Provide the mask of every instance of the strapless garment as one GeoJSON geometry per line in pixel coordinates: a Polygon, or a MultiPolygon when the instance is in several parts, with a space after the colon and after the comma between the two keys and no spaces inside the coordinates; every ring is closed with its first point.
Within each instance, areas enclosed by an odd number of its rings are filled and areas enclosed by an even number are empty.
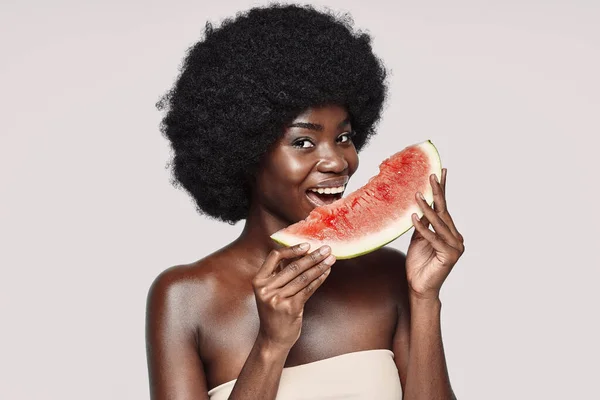
{"type": "MultiPolygon", "coordinates": [[[[402,398],[402,391],[397,368],[394,362],[394,353],[387,349],[378,349],[348,353],[305,364],[292,367],[283,368],[278,390],[276,400],[331,400],[335,399],[398,400],[402,398]]],[[[226,400],[232,392],[236,379],[215,387],[208,392],[209,400],[226,400]]]]}

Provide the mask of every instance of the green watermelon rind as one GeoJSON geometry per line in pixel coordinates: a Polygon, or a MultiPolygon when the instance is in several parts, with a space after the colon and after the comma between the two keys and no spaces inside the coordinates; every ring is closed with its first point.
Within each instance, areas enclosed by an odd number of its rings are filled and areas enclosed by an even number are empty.
{"type": "MultiPolygon", "coordinates": [[[[336,258],[338,260],[349,259],[358,257],[376,251],[397,239],[404,234],[410,230],[414,225],[410,225],[406,230],[402,232],[397,236],[378,246],[370,249],[368,249],[358,253],[345,255],[337,255],[336,258]]],[[[292,241],[288,244],[282,240],[280,240],[273,238],[273,240],[281,245],[286,246],[293,246],[291,243],[296,242],[293,244],[298,244],[305,241],[292,241]]],[[[311,250],[317,250],[311,247],[311,250]]]]}
{"type": "MultiPolygon", "coordinates": [[[[372,252],[377,250],[392,242],[410,230],[413,226],[412,222],[402,231],[397,231],[391,236],[380,243],[372,247],[367,247],[363,250],[356,253],[340,253],[335,249],[338,247],[335,242],[328,242],[313,241],[309,240],[304,237],[282,233],[275,237],[275,235],[271,236],[274,241],[286,247],[306,242],[311,244],[310,251],[315,250],[322,245],[327,244],[331,246],[333,255],[339,260],[355,258],[372,252]]],[[[419,210],[413,210],[408,214],[409,220],[411,214],[415,213],[420,217],[424,214],[419,210]]],[[[426,202],[430,205],[434,202],[428,200],[426,196],[426,202]]]]}
{"type": "MultiPolygon", "coordinates": [[[[292,246],[300,243],[307,242],[311,245],[311,250],[315,250],[322,245],[327,244],[332,248],[332,254],[338,259],[348,259],[358,257],[370,253],[379,249],[399,238],[407,232],[413,227],[411,216],[414,212],[421,218],[423,213],[418,206],[415,201],[412,208],[401,217],[395,221],[398,224],[404,220],[407,220],[411,222],[405,222],[398,229],[394,229],[394,224],[390,224],[387,228],[383,229],[379,237],[384,236],[381,241],[377,240],[377,234],[369,234],[360,241],[376,242],[376,245],[363,246],[355,252],[339,252],[339,247],[346,248],[352,246],[341,242],[328,242],[314,241],[301,236],[289,234],[279,231],[270,236],[274,241],[284,246],[292,246]],[[394,232],[388,235],[384,234],[390,229],[394,232]]],[[[428,174],[429,177],[434,172],[440,179],[442,170],[441,163],[441,159],[437,149],[430,140],[408,147],[422,147],[423,151],[429,156],[432,166],[428,174]]],[[[431,206],[433,203],[433,194],[431,186],[429,184],[427,188],[423,193],[427,204],[431,206]]]]}

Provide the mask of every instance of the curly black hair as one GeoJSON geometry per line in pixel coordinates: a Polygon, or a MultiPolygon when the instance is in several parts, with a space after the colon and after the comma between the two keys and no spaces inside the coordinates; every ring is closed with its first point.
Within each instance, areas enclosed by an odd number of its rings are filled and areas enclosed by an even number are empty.
{"type": "Polygon", "coordinates": [[[331,104],[341,105],[347,109],[356,135],[352,140],[359,151],[373,133],[386,96],[386,71],[381,61],[372,51],[371,38],[367,33],[353,30],[353,19],[347,14],[336,15],[331,11],[318,11],[310,6],[272,4],[266,7],[258,7],[224,20],[219,28],[214,28],[209,21],[206,25],[203,38],[188,50],[174,87],[157,104],[158,109],[166,111],[161,123],[161,131],[170,141],[173,152],[173,185],[182,187],[194,198],[199,213],[231,223],[247,218],[251,196],[251,177],[265,152],[282,134],[286,123],[308,108],[331,104]]]}

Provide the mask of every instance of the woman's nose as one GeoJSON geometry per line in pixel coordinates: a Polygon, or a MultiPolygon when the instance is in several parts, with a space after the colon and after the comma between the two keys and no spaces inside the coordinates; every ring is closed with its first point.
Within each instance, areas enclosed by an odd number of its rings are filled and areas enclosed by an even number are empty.
{"type": "Polygon", "coordinates": [[[326,148],[321,151],[320,158],[317,164],[317,170],[320,172],[327,172],[340,173],[344,171],[348,168],[348,163],[342,151],[339,149],[326,148]]]}

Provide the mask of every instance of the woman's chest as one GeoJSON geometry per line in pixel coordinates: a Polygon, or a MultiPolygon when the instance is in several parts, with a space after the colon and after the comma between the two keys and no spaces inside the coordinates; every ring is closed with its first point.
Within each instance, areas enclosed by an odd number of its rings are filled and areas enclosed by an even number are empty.
{"type": "MultiPolygon", "coordinates": [[[[300,337],[290,351],[284,366],[288,367],[307,363],[351,352],[372,349],[390,349],[397,319],[397,308],[392,295],[365,282],[365,285],[323,285],[305,304],[300,337]]],[[[235,299],[214,309],[209,318],[202,321],[200,352],[204,365],[209,387],[234,379],[238,376],[253,346],[259,330],[260,322],[253,293],[251,291],[244,295],[238,294],[235,299]]]]}

